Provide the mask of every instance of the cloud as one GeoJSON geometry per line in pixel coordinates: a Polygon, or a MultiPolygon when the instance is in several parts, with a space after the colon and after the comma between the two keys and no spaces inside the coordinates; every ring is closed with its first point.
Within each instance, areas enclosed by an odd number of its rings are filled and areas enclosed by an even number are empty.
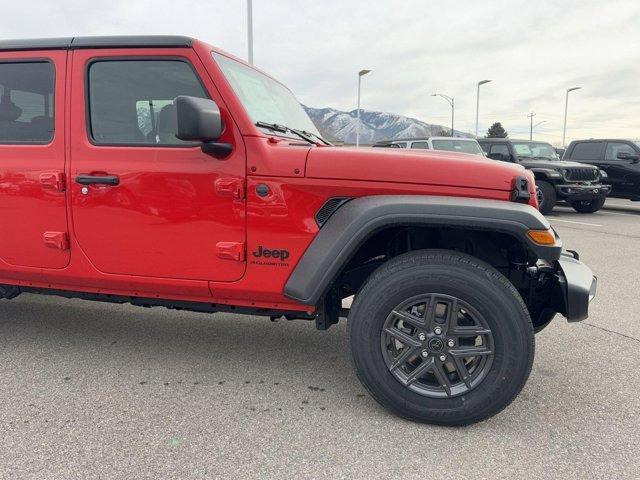
{"type": "MultiPolygon", "coordinates": [[[[367,109],[394,112],[434,123],[449,124],[449,104],[430,94],[436,91],[456,97],[456,129],[472,132],[475,128],[476,81],[486,78],[494,80],[481,90],[480,129],[483,133],[493,121],[501,121],[514,136],[528,136],[527,112],[536,111],[535,121],[546,121],[538,127],[536,137],[557,143],[561,141],[566,88],[578,85],[584,88],[570,94],[568,139],[599,136],[640,137],[640,64],[637,47],[640,43],[640,4],[635,0],[600,2],[575,0],[501,1],[486,2],[417,0],[393,1],[326,0],[322,1],[254,0],[255,64],[290,86],[302,102],[313,107],[328,106],[351,111],[356,105],[357,70],[371,67],[372,73],[363,78],[362,103],[367,109]]],[[[246,1],[156,0],[71,0],[45,1],[25,0],[4,4],[0,30],[6,38],[24,37],[121,34],[183,34],[196,36],[238,56],[246,57],[246,1]]]]}

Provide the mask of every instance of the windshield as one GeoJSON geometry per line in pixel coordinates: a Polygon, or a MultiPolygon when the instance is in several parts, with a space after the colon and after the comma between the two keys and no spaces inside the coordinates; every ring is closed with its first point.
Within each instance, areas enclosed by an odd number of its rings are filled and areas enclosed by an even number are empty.
{"type": "Polygon", "coordinates": [[[634,142],[639,148],[640,146],[640,141],[636,141],[634,142]]]}
{"type": "Polygon", "coordinates": [[[554,149],[550,144],[538,142],[512,142],[518,157],[538,158],[559,159],[554,149]]]}
{"type": "Polygon", "coordinates": [[[220,54],[213,52],[212,56],[219,66],[254,123],[261,122],[282,125],[287,127],[306,131],[318,136],[320,135],[317,129],[301,105],[289,89],[273,79],[246,65],[220,54]]]}
{"type": "Polygon", "coordinates": [[[441,139],[437,140],[433,139],[432,142],[433,148],[436,150],[442,150],[474,154],[483,156],[482,150],[477,142],[472,140],[455,140],[453,139],[449,140],[441,139]]]}

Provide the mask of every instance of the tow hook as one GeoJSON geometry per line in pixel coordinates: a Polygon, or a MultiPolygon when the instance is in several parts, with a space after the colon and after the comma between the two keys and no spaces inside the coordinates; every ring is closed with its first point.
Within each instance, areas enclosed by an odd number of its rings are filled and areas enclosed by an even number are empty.
{"type": "Polygon", "coordinates": [[[531,266],[526,269],[527,274],[532,278],[537,278],[539,283],[542,283],[547,276],[553,276],[556,272],[555,268],[549,265],[543,265],[539,266],[531,266]]]}

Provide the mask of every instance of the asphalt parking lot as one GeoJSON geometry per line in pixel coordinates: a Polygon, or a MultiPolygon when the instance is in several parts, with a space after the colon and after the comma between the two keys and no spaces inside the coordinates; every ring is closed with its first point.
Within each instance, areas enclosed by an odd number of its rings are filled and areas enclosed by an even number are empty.
{"type": "Polygon", "coordinates": [[[273,322],[260,318],[175,312],[26,295],[0,303],[0,452],[0,478],[66,479],[121,478],[512,478],[640,478],[640,428],[640,300],[640,204],[611,200],[604,211],[583,216],[561,206],[549,217],[568,248],[575,249],[599,277],[599,291],[588,321],[571,325],[559,317],[537,337],[535,366],[525,389],[507,410],[482,424],[455,429],[416,424],[396,418],[379,407],[360,385],[349,362],[344,323],[326,332],[318,332],[310,322],[273,322]]]}

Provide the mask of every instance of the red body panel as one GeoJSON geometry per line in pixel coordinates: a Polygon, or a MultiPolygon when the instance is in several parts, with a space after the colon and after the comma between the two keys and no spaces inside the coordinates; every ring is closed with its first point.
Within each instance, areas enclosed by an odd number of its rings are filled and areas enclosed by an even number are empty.
{"type": "Polygon", "coordinates": [[[520,167],[459,154],[436,152],[409,152],[396,149],[359,149],[310,146],[306,142],[266,136],[257,129],[210,55],[213,48],[196,40],[191,48],[164,48],[112,49],[10,53],[0,53],[0,61],[13,56],[49,58],[56,64],[56,137],[50,146],[0,146],[0,283],[120,295],[183,300],[287,310],[314,311],[314,307],[291,302],[282,295],[286,281],[319,230],[314,216],[328,197],[391,194],[447,195],[509,200],[516,175],[529,177],[531,193],[535,193],[532,175],[520,167]],[[211,98],[218,104],[226,127],[221,141],[233,144],[233,154],[221,161],[203,153],[199,147],[168,147],[98,146],[91,143],[87,130],[85,98],[86,64],[97,57],[182,57],[191,63],[211,98]],[[117,186],[89,186],[86,194],[74,180],[78,174],[118,175],[120,182],[117,186]],[[258,184],[267,194],[256,194],[258,184]]]}
{"type": "Polygon", "coordinates": [[[65,163],[65,87],[67,51],[50,52],[29,51],[16,53],[3,53],[1,61],[48,60],[55,66],[55,82],[54,116],[55,131],[53,141],[47,145],[0,145],[0,277],[11,278],[42,279],[39,268],[61,269],[68,265],[70,258],[70,250],[49,248],[45,243],[44,232],[67,232],[67,215],[65,205],[65,194],[56,183],[56,179],[62,180],[65,163]]]}

